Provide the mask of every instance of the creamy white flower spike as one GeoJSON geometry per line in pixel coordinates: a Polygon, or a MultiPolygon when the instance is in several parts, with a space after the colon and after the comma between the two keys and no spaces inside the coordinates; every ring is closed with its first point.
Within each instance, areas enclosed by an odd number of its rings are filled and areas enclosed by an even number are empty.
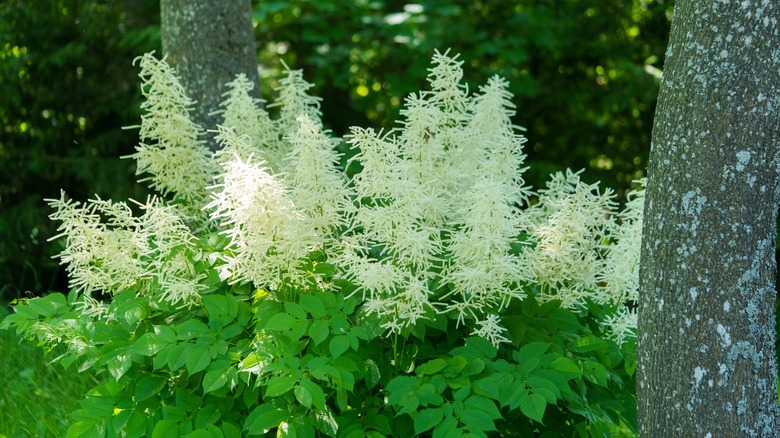
{"type": "Polygon", "coordinates": [[[143,81],[142,92],[146,100],[140,106],[145,113],[142,117],[139,136],[142,142],[136,148],[136,153],[124,158],[134,158],[137,163],[136,175],[149,174],[147,178],[141,178],[139,182],[149,181],[149,186],[164,195],[173,194],[190,203],[196,203],[206,196],[206,186],[210,184],[216,169],[211,158],[211,153],[201,138],[202,132],[201,128],[189,119],[189,112],[194,102],[187,97],[173,70],[162,60],[157,60],[152,53],[148,53],[136,59],[142,69],[139,75],[143,81]]]}

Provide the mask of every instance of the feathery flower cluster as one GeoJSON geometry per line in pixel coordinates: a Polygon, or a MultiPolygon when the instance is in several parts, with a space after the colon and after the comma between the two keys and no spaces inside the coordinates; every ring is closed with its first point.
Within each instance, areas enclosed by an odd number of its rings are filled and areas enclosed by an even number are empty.
{"type": "Polygon", "coordinates": [[[130,208],[126,203],[93,199],[84,204],[66,199],[66,195],[62,191],[60,199],[47,199],[48,204],[56,210],[49,218],[63,222],[59,228],[60,234],[51,239],[67,236],[65,248],[58,256],[66,267],[70,280],[70,286],[86,297],[82,304],[86,314],[102,317],[107,311],[103,304],[88,298],[96,291],[114,294],[125,290],[158,291],[160,299],[176,306],[192,306],[200,301],[199,291],[205,287],[198,283],[200,277],[193,274],[186,256],[194,251],[194,239],[173,208],[162,204],[153,197],[144,204],[137,203],[145,213],[139,217],[134,217],[130,208]],[[153,283],[157,284],[159,288],[143,287],[153,283]]]}
{"type": "Polygon", "coordinates": [[[217,155],[233,154],[232,159],[223,159],[222,164],[224,171],[220,176],[221,183],[212,187],[211,202],[204,208],[212,211],[211,218],[221,221],[222,233],[230,237],[233,254],[225,256],[226,264],[221,266],[221,279],[231,278],[231,282],[246,281],[274,289],[279,288],[284,282],[297,280],[297,267],[311,245],[310,241],[315,237],[312,232],[302,227],[302,217],[288,197],[286,187],[269,173],[263,161],[254,161],[251,156],[244,160],[232,151],[246,148],[247,136],[239,137],[229,128],[220,128],[217,139],[224,148],[217,155]]]}
{"type": "MultiPolygon", "coordinates": [[[[221,103],[224,127],[232,129],[237,135],[246,135],[249,140],[233,146],[247,146],[246,150],[234,150],[233,153],[245,160],[253,155],[268,162],[270,157],[278,155],[279,143],[279,137],[276,132],[272,121],[269,115],[262,107],[265,103],[263,100],[252,97],[250,93],[255,86],[242,72],[232,81],[226,84],[228,91],[222,96],[226,99],[221,103]]],[[[222,159],[231,159],[233,154],[223,154],[222,159]]]]}
{"type": "Polygon", "coordinates": [[[215,170],[211,158],[211,153],[200,138],[201,128],[190,120],[189,112],[194,102],[188,98],[173,71],[163,60],[157,60],[150,52],[134,61],[139,62],[141,69],[139,75],[143,81],[142,92],[146,100],[140,106],[146,113],[142,118],[139,136],[142,141],[136,148],[137,152],[127,157],[137,159],[137,176],[146,173],[151,175],[138,181],[150,181],[150,186],[164,195],[172,193],[186,201],[195,204],[204,197],[206,188],[212,179],[215,170]]]}
{"type": "Polygon", "coordinates": [[[553,175],[545,190],[540,190],[539,202],[525,211],[531,240],[536,244],[533,250],[523,252],[524,262],[531,267],[533,281],[541,285],[540,301],[561,300],[563,307],[574,309],[584,305],[587,298],[600,302],[604,302],[597,280],[598,273],[602,270],[608,239],[615,226],[612,216],[616,209],[613,192],[608,189],[601,193],[597,184],[589,185],[581,181],[578,174],[567,170],[566,174],[559,172],[553,175]]]}
{"type": "Polygon", "coordinates": [[[637,320],[636,305],[638,301],[640,255],[641,250],[642,220],[646,179],[636,181],[642,189],[632,190],[628,195],[628,201],[623,211],[618,214],[620,224],[615,230],[613,234],[614,243],[609,246],[605,259],[604,268],[597,276],[597,281],[603,285],[603,292],[617,308],[616,312],[605,320],[603,324],[612,338],[621,344],[627,337],[636,337],[637,320]]]}
{"type": "MultiPolygon", "coordinates": [[[[525,138],[511,121],[515,111],[506,80],[494,76],[474,94],[462,82],[462,62],[437,50],[429,76],[430,89],[407,97],[398,129],[385,133],[353,126],[347,141],[358,151],[350,160],[363,168],[350,182],[338,169],[337,141],[322,127],[319,100],[306,94],[311,87],[299,71],[289,71],[277,89],[279,117],[273,120],[260,106],[263,102],[250,96],[253,85],[242,75],[231,82],[222,104],[224,121],[216,137],[223,149],[212,157],[199,138],[200,129],[187,117],[191,104],[170,68],[149,54],[140,58],[146,114],[141,123],[141,143],[135,155],[140,173],[150,173],[151,187],[210,214],[211,224],[231,239],[227,250],[208,260],[217,265],[222,281],[250,283],[270,291],[320,285],[315,275],[304,270],[312,251],[325,256],[363,297],[365,313],[379,315],[386,330],[398,333],[434,312],[445,313],[495,345],[509,341],[498,315],[513,299],[522,300],[531,290],[528,284],[540,285],[539,300],[560,300],[565,307],[577,309],[588,300],[616,306],[616,312],[601,323],[618,343],[635,335],[637,274],[643,193],[632,192],[627,209],[617,217],[613,192],[583,183],[576,172],[556,173],[540,193],[538,204],[528,207],[531,192],[523,180],[525,138]]],[[[153,199],[139,205],[144,215],[135,218],[127,204],[92,199],[84,207],[63,197],[49,202],[68,242],[60,258],[67,264],[72,286],[87,296],[97,290],[113,293],[128,289],[150,293],[175,306],[195,306],[204,287],[191,262],[197,248],[179,210],[153,199]]],[[[95,300],[84,299],[84,314],[108,318],[107,309],[95,300]]]]}

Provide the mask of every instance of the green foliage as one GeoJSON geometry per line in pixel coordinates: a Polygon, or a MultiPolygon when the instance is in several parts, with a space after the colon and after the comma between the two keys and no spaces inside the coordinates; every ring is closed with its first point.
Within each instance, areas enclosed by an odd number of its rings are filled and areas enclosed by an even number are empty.
{"type": "Polygon", "coordinates": [[[620,346],[589,330],[583,318],[559,307],[557,301],[540,305],[531,297],[508,309],[506,319],[512,335],[512,345],[496,348],[485,339],[472,337],[444,316],[434,317],[406,333],[387,339],[379,335],[377,321],[362,314],[359,300],[339,294],[298,295],[297,301],[280,302],[264,299],[263,292],[224,284],[204,298],[202,308],[185,311],[158,306],[132,293],[117,294],[109,308],[110,324],[80,320],[79,299],[58,294],[26,300],[15,307],[16,313],[5,318],[0,328],[12,327],[29,337],[41,336],[41,329],[48,326],[53,333],[85,341],[81,349],[53,348],[63,365],[107,373],[106,380],[89,391],[76,412],[67,437],[91,436],[95,433],[134,436],[236,436],[258,436],[277,428],[287,436],[407,436],[429,433],[442,437],[497,434],[504,436],[619,436],[618,425],[635,432],[636,415],[633,382],[633,342],[620,346]]]}

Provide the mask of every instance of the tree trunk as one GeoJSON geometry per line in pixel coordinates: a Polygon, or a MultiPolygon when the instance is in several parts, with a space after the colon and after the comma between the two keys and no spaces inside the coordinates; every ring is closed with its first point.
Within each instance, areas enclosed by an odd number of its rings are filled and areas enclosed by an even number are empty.
{"type": "Polygon", "coordinates": [[[780,124],[780,6],[774,1],[682,0],[676,4],[652,137],[641,257],[637,390],[640,435],[648,437],[709,437],[778,436],[777,365],[775,347],[775,243],[778,200],[780,124]]]}
{"type": "MultiPolygon", "coordinates": [[[[213,130],[222,118],[213,112],[218,110],[227,83],[234,79],[237,74],[244,73],[255,85],[255,97],[260,97],[260,90],[258,81],[256,48],[251,17],[251,2],[247,0],[218,1],[214,0],[161,0],[161,32],[163,52],[169,65],[175,68],[189,97],[196,101],[193,116],[196,123],[206,130],[213,130]]],[[[213,135],[208,135],[211,150],[217,150],[213,135]]]]}

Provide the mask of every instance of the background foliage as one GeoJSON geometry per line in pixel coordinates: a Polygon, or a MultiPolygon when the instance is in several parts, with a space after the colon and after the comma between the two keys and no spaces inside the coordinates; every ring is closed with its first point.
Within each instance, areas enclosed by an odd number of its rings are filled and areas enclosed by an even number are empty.
{"type": "MultiPolygon", "coordinates": [[[[517,123],[528,128],[529,182],[538,188],[551,170],[587,168],[583,178],[622,190],[643,173],[658,82],[656,72],[662,65],[672,1],[616,0],[420,1],[257,1],[254,7],[260,62],[266,74],[267,91],[280,73],[280,59],[293,68],[303,68],[308,81],[317,85],[313,93],[323,97],[324,123],[340,136],[349,125],[386,126],[395,119],[406,94],[423,86],[428,61],[435,48],[449,49],[468,61],[469,82],[482,83],[495,72],[509,79],[518,109],[517,123]]],[[[56,196],[61,187],[78,200],[97,194],[106,199],[144,198],[144,188],[133,183],[133,162],[116,158],[131,153],[137,141],[136,133],[118,128],[137,122],[140,97],[131,58],[159,47],[159,14],[157,1],[102,2],[62,0],[53,2],[5,2],[0,10],[0,231],[0,297],[7,300],[30,291],[35,295],[53,289],[64,290],[65,279],[50,256],[60,249],[44,240],[54,234],[43,198],[56,196]]]]}

